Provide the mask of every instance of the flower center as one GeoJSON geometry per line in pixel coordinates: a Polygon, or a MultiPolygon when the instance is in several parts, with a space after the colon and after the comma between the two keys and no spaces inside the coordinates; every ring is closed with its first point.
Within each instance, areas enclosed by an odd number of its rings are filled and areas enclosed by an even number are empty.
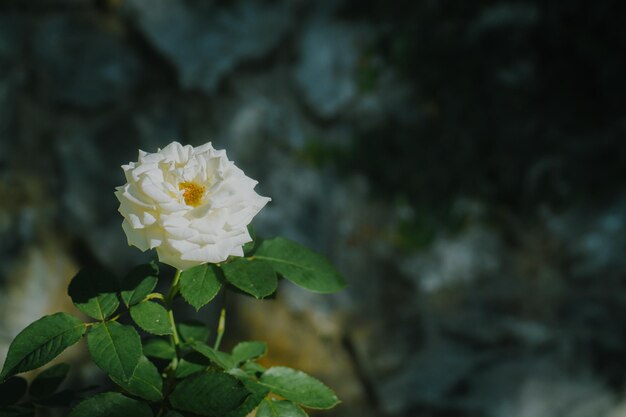
{"type": "Polygon", "coordinates": [[[185,203],[190,206],[197,207],[200,203],[206,189],[206,187],[192,182],[180,182],[179,185],[179,190],[183,190],[183,195],[185,203]]]}

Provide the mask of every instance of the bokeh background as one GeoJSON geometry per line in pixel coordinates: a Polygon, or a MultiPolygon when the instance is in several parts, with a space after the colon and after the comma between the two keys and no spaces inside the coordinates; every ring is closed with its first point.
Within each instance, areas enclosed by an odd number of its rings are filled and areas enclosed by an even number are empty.
{"type": "MultiPolygon", "coordinates": [[[[374,417],[445,416],[528,417],[626,417],[626,35],[623,1],[520,1],[232,0],[0,0],[0,357],[16,333],[41,315],[60,310],[75,312],[64,291],[69,279],[82,266],[99,262],[120,273],[154,256],[127,246],[112,189],[124,182],[120,165],[136,158],[138,148],[151,152],[175,139],[195,146],[210,140],[259,183],[257,191],[274,199],[254,221],[261,236],[284,235],[328,255],[347,278],[350,288],[334,296],[314,295],[283,282],[276,300],[252,302],[241,296],[230,297],[227,346],[242,338],[268,339],[271,352],[265,363],[300,367],[334,387],[344,402],[333,411],[314,415],[374,417]]],[[[75,365],[71,383],[80,384],[103,378],[90,364],[82,345],[62,357],[75,365]]],[[[201,318],[214,326],[214,309],[206,308],[201,318]]]]}

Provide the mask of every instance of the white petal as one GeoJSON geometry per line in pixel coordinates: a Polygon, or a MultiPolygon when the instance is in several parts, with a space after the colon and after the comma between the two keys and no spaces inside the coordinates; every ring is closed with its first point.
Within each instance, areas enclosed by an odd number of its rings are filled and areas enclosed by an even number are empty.
{"type": "Polygon", "coordinates": [[[200,154],[209,153],[209,154],[215,151],[213,147],[211,141],[207,143],[199,146],[194,149],[194,154],[196,155],[200,154]]]}
{"type": "Polygon", "coordinates": [[[147,211],[146,210],[143,214],[142,220],[141,220],[144,226],[149,226],[155,223],[157,219],[155,219],[157,218],[147,211]]]}
{"type": "Polygon", "coordinates": [[[179,143],[175,141],[171,143],[164,148],[158,153],[163,156],[165,160],[185,164],[189,159],[193,152],[193,148],[189,145],[184,146],[179,143]]]}
{"type": "Polygon", "coordinates": [[[231,256],[243,257],[244,255],[243,247],[242,246],[238,246],[236,247],[235,247],[231,250],[230,255],[231,256]]]}
{"type": "Polygon", "coordinates": [[[165,203],[171,201],[172,197],[163,190],[162,185],[161,187],[155,183],[148,177],[143,177],[139,183],[141,191],[155,203],[165,203]]]}
{"type": "Polygon", "coordinates": [[[230,247],[224,242],[214,244],[205,246],[182,254],[181,259],[189,261],[217,263],[223,262],[228,258],[231,247],[230,247]]]}
{"type": "Polygon", "coordinates": [[[167,264],[172,266],[179,270],[185,270],[197,265],[201,264],[201,262],[185,260],[181,259],[180,254],[172,249],[167,247],[161,246],[156,249],[160,261],[167,264]]]}
{"type": "Polygon", "coordinates": [[[177,227],[164,227],[165,233],[168,238],[169,239],[182,240],[186,240],[191,239],[198,235],[197,231],[189,228],[177,227]]]}
{"type": "Polygon", "coordinates": [[[185,253],[200,248],[200,245],[199,245],[188,240],[183,240],[169,239],[168,244],[178,252],[183,253],[185,253]]]}
{"type": "Polygon", "coordinates": [[[122,223],[122,227],[127,237],[128,244],[136,247],[143,251],[147,250],[149,247],[148,243],[145,238],[143,234],[139,231],[137,231],[131,227],[129,223],[125,219],[122,223]]]}

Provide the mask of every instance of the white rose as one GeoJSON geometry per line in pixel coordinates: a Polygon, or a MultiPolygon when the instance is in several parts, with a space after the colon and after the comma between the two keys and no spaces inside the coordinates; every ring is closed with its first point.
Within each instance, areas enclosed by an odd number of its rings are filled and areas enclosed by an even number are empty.
{"type": "Polygon", "coordinates": [[[144,251],[148,249],[156,249],[160,261],[182,270],[207,262],[216,263],[224,261],[230,256],[243,256],[242,245],[251,241],[247,228],[252,219],[271,199],[257,194],[253,189],[258,182],[248,177],[228,159],[224,150],[215,150],[210,143],[195,148],[189,145],[183,146],[176,141],[155,153],[139,152],[139,160],[122,166],[127,181],[125,185],[116,188],[115,194],[120,202],[119,211],[124,218],[122,225],[130,244],[144,251]]]}

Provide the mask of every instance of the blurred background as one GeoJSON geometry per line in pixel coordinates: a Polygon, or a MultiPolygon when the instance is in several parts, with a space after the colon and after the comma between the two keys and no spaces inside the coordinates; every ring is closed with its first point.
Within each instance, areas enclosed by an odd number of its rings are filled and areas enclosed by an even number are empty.
{"type": "MultiPolygon", "coordinates": [[[[81,266],[100,262],[120,273],[155,256],[127,246],[113,189],[124,182],[121,165],[137,158],[137,148],[152,152],[174,140],[195,145],[211,141],[259,183],[256,191],[274,199],[253,222],[260,236],[286,235],[329,256],[346,277],[350,288],[333,296],[313,295],[284,282],[276,299],[258,303],[237,295],[230,298],[226,346],[243,338],[268,340],[271,351],[265,362],[301,368],[335,388],[344,403],[324,416],[402,417],[407,416],[626,417],[626,37],[623,1],[521,1],[232,0],[0,0],[0,358],[17,332],[42,315],[61,310],[76,312],[65,293],[68,281],[81,266]]],[[[83,384],[102,379],[80,344],[61,358],[74,364],[73,383],[83,384]]],[[[215,310],[203,309],[201,317],[213,327],[215,310]]]]}

